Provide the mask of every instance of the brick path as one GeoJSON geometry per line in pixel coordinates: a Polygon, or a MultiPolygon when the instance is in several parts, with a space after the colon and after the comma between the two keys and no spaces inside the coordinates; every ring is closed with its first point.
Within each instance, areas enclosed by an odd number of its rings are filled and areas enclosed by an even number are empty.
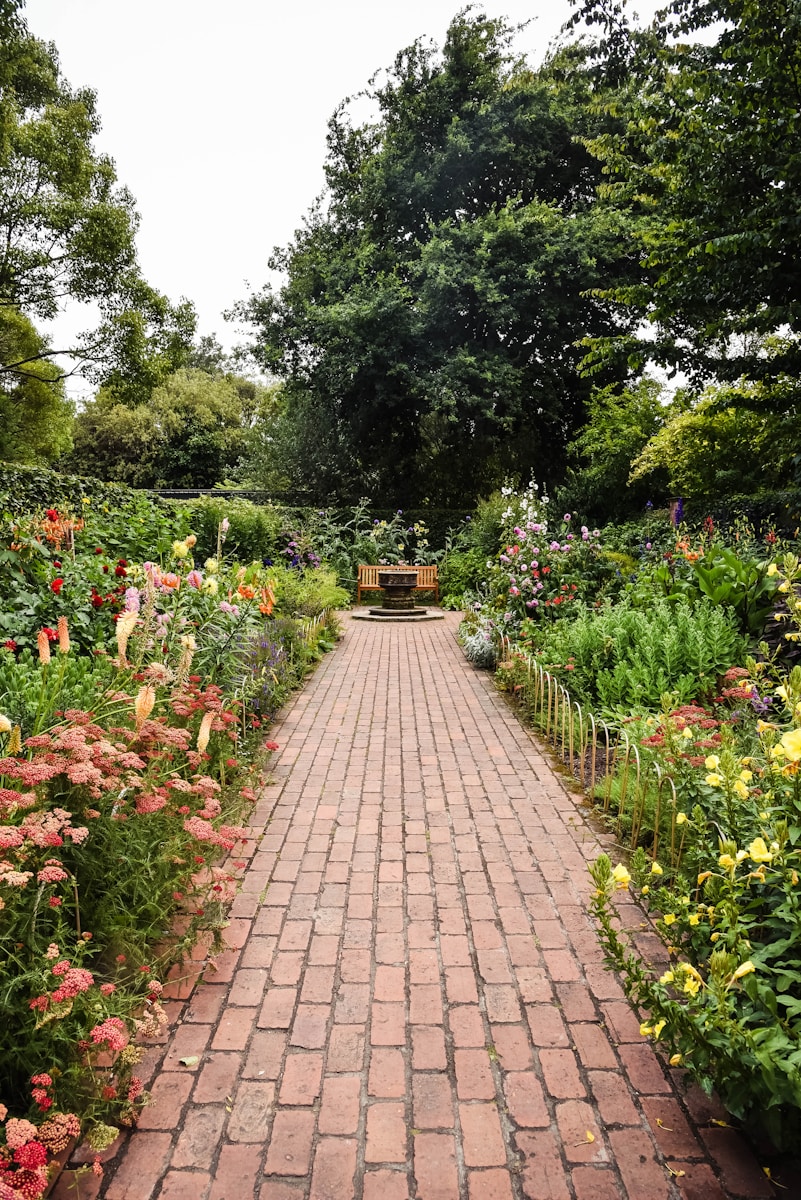
{"type": "MultiPolygon", "coordinates": [[[[721,1200],[725,1197],[765,1198],[778,1195],[735,1130],[712,1123],[723,1114],[654,1056],[614,977],[605,971],[583,904],[588,892],[587,864],[600,844],[539,749],[484,674],[467,665],[453,637],[456,615],[441,623],[380,626],[346,621],[345,639],[290,705],[272,734],[280,744],[269,786],[255,811],[251,863],[234,906],[227,950],[187,999],[171,1002],[172,1036],[147,1054],[154,1102],[142,1115],[140,1128],[109,1155],[105,1179],[80,1178],[80,1200],[540,1200],[721,1200]]],[[[56,1200],[76,1197],[67,1171],[55,1189],[56,1200]]]]}

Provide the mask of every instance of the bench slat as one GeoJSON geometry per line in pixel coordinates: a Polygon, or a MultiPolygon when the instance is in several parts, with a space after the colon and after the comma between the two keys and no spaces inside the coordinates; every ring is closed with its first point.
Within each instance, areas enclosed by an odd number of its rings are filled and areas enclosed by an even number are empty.
{"type": "Polygon", "coordinates": [[[360,564],[358,568],[357,595],[357,603],[361,603],[361,594],[363,590],[380,590],[378,579],[379,572],[401,572],[413,569],[417,571],[418,581],[414,591],[433,591],[438,601],[438,580],[436,564],[418,566],[413,568],[396,565],[360,564]]]}

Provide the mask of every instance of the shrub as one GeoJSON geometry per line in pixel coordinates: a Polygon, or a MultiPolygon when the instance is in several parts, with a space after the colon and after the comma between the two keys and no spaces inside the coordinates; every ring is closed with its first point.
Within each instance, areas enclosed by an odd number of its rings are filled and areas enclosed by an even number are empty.
{"type": "Polygon", "coordinates": [[[575,697],[609,714],[627,714],[633,706],[658,710],[666,692],[682,704],[714,693],[718,678],[746,653],[747,643],[734,626],[730,615],[707,599],[693,607],[684,599],[672,604],[663,599],[654,602],[646,612],[623,603],[597,610],[579,609],[573,620],[543,626],[530,623],[522,629],[524,641],[543,664],[565,679],[575,697]]]}

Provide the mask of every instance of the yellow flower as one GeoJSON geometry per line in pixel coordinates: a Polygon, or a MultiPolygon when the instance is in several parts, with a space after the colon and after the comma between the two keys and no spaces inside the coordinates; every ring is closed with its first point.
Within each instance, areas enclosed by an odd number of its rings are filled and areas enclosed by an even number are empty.
{"type": "Polygon", "coordinates": [[[641,1023],[639,1029],[641,1036],[646,1037],[653,1033],[653,1027],[646,1023],[641,1023]]]}
{"type": "Polygon", "coordinates": [[[698,886],[702,885],[706,880],[712,876],[712,871],[705,871],[707,872],[700,873],[697,878],[697,882],[698,886]]]}
{"type": "Polygon", "coordinates": [[[751,960],[747,960],[736,969],[731,978],[730,983],[751,973],[755,972],[755,965],[751,960]]]}
{"type": "Polygon", "coordinates": [[[700,988],[700,981],[694,977],[690,977],[685,980],[683,988],[683,992],[688,995],[693,996],[697,995],[700,988]]]}
{"type": "Polygon", "coordinates": [[[770,863],[773,857],[768,848],[763,838],[759,837],[753,841],[749,847],[749,856],[753,862],[760,863],[770,863]]]}
{"type": "Polygon", "coordinates": [[[718,865],[727,870],[733,870],[736,865],[735,859],[730,855],[726,853],[721,855],[718,860],[718,865]]]}
{"type": "Polygon", "coordinates": [[[667,1023],[665,1019],[660,1019],[655,1025],[653,1031],[655,1039],[658,1040],[660,1036],[662,1031],[667,1023]]]}
{"type": "Polygon", "coordinates": [[[618,864],[612,871],[612,875],[617,889],[627,889],[630,883],[631,877],[627,869],[622,864],[618,864]]]}
{"type": "Polygon", "coordinates": [[[651,875],[661,876],[663,874],[663,870],[661,866],[657,862],[653,862],[651,868],[651,875]]]}
{"type": "Polygon", "coordinates": [[[687,725],[682,731],[681,735],[684,739],[688,740],[692,739],[694,735],[692,729],[687,725]]]}
{"type": "Polygon", "coordinates": [[[705,781],[708,785],[715,787],[722,787],[724,783],[724,779],[716,772],[711,772],[706,776],[705,781]]]}
{"type": "Polygon", "coordinates": [[[733,790],[741,799],[747,799],[749,794],[749,790],[746,783],[741,779],[737,779],[733,784],[733,790]]]}
{"type": "Polygon", "coordinates": [[[714,932],[710,937],[710,941],[715,942],[719,940],[720,936],[721,936],[719,932],[714,932]]]}
{"type": "Polygon", "coordinates": [[[644,885],[641,890],[641,895],[645,895],[649,894],[650,890],[650,889],[649,885],[644,885]]]}
{"type": "Polygon", "coordinates": [[[659,982],[664,985],[666,985],[674,982],[675,979],[675,975],[673,971],[669,969],[660,977],[659,982]]]}
{"type": "Polygon", "coordinates": [[[772,562],[768,567],[767,572],[767,576],[771,577],[776,575],[778,572],[778,567],[776,563],[772,562]]]}
{"type": "Polygon", "coordinates": [[[676,825],[682,825],[687,822],[688,819],[686,813],[681,812],[676,815],[676,825]]]}
{"type": "Polygon", "coordinates": [[[213,574],[217,572],[219,567],[218,560],[214,558],[210,558],[205,561],[204,565],[205,569],[208,573],[213,574]]]}
{"type": "Polygon", "coordinates": [[[704,763],[705,767],[710,771],[716,771],[720,764],[720,760],[718,756],[713,754],[706,757],[704,763]]]}
{"type": "Polygon", "coordinates": [[[2,714],[0,714],[0,733],[11,733],[13,726],[9,718],[2,714]]]}
{"type": "Polygon", "coordinates": [[[669,913],[664,916],[663,919],[665,925],[669,926],[675,922],[677,918],[675,914],[669,913]]]}
{"type": "Polygon", "coordinates": [[[189,553],[189,548],[186,541],[177,540],[173,542],[172,551],[174,556],[179,559],[183,559],[187,557],[189,553]]]}
{"type": "Polygon", "coordinates": [[[202,590],[209,595],[217,595],[218,591],[218,582],[214,577],[209,577],[204,580],[202,587],[202,590]]]}
{"type": "Polygon", "coordinates": [[[801,729],[796,729],[783,734],[780,740],[781,745],[787,758],[793,761],[801,760],[801,729]]]}
{"type": "Polygon", "coordinates": [[[750,769],[745,769],[740,772],[739,779],[746,783],[750,782],[753,778],[753,773],[750,769]]]}
{"type": "Polygon", "coordinates": [[[681,1053],[676,1053],[670,1057],[669,1062],[670,1065],[675,1067],[680,1065],[683,1057],[681,1053]]]}
{"type": "Polygon", "coordinates": [[[756,725],[757,733],[761,734],[770,730],[774,730],[778,728],[776,724],[772,722],[767,722],[761,719],[758,719],[756,725]]]}
{"type": "Polygon", "coordinates": [[[700,917],[697,913],[689,916],[688,921],[691,926],[697,926],[700,921],[700,917]]]}

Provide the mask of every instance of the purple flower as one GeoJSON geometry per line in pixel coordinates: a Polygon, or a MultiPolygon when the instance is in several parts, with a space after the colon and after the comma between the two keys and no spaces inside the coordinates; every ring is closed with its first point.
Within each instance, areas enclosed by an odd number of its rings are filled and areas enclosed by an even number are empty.
{"type": "Polygon", "coordinates": [[[564,522],[570,522],[571,518],[571,514],[570,513],[566,513],[563,517],[564,522]]]}
{"type": "Polygon", "coordinates": [[[140,596],[139,589],[135,587],[131,587],[125,590],[125,610],[129,612],[140,612],[140,596]]]}

